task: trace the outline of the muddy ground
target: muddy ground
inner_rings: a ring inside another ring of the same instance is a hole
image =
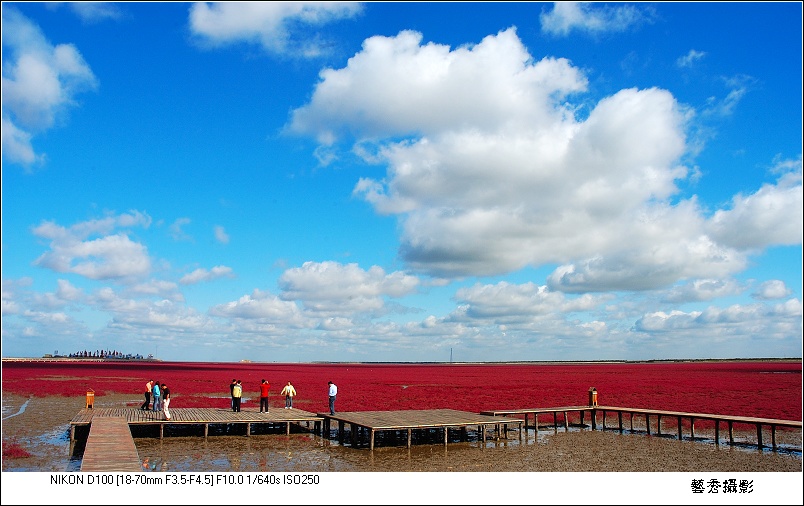
[[[442,436],[435,434],[432,440],[419,440],[409,450],[404,439],[382,438],[373,452],[365,448],[353,448],[299,429],[286,436],[283,431],[270,431],[250,435],[215,433],[206,438],[175,431],[163,439],[146,434],[134,439],[145,472],[228,471],[267,472],[467,472],[802,472],[801,432],[779,431],[776,438],[783,451],[759,450],[749,444],[757,438],[755,433],[735,433],[738,445],[714,444],[709,433],[696,431],[696,440],[678,440],[671,435],[650,436],[635,423],[635,433],[583,428],[559,429],[542,428],[536,437],[532,430],[522,441],[516,436],[508,440],[481,442],[471,431],[467,441],[451,440],[445,447]],[[79,471],[82,444],[69,441],[69,422],[84,405],[84,400],[59,397],[22,397],[4,393],[2,399],[3,471],[35,471],[58,472]],[[141,400],[133,396],[114,395],[96,399],[97,407],[137,406]]]

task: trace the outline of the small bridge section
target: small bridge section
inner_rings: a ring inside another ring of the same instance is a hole
[[[81,468],[81,472],[138,472],[142,470],[139,456],[126,419],[122,417],[99,417],[92,423],[84,452]]]
[[[757,447],[761,449],[766,446],[763,441],[763,426],[771,429],[771,448],[777,451],[776,431],[777,427],[792,428],[802,430],[802,421],[711,414],[648,409],[641,409],[621,407],[599,406],[595,409],[603,413],[603,429],[606,429],[606,412],[612,412],[617,413],[618,419],[617,423],[619,430],[623,432],[623,424],[622,415],[627,412],[631,416],[631,425],[633,429],[633,418],[635,414],[644,416],[647,433],[651,433],[650,420],[652,416],[656,418],[656,434],[661,436],[662,424],[662,417],[676,419],[678,439],[682,439],[682,419],[689,419],[690,427],[690,437],[695,440],[695,420],[706,420],[714,422],[715,432],[715,443],[720,444],[720,422],[726,423],[728,430],[729,444],[734,444],[733,428],[734,424],[752,425],[756,427],[756,435]]]
[[[593,414],[596,408],[589,406],[569,406],[567,407],[537,408],[511,409],[487,411],[481,411],[481,414],[492,416],[508,416],[512,415],[524,417],[524,427],[527,431],[529,427],[528,423],[530,415],[533,415],[534,423],[533,427],[537,432],[539,427],[539,415],[542,414],[552,415],[554,428],[558,428],[558,412],[563,414],[562,422],[565,429],[569,427],[570,423],[569,413],[579,412],[579,423],[584,426],[584,414],[588,412]],[[593,419],[592,414],[589,419]]]
[[[475,413],[446,409],[430,410],[374,411],[350,412],[340,412],[333,415],[319,412],[318,416],[324,418],[323,434],[329,434],[331,421],[338,422],[338,439],[342,441],[344,437],[344,425],[349,423],[350,429],[352,446],[357,446],[359,442],[359,435],[361,431],[368,435],[368,444],[370,449],[374,450],[375,434],[379,431],[407,431],[407,447],[411,446],[412,430],[444,428],[444,445],[448,443],[449,428],[457,428],[463,430],[470,426],[477,426],[484,443],[486,439],[486,426],[493,426],[498,437],[503,430],[507,435],[507,424],[515,424],[521,427],[522,421],[510,418],[489,416]]]
[[[714,422],[715,444],[721,444],[720,424],[725,423],[728,429],[729,444],[734,444],[733,428],[735,424],[756,426],[756,444],[759,449],[766,447],[763,437],[763,429],[770,429],[771,442],[770,446],[775,452],[777,448],[776,433],[777,427],[802,430],[802,422],[800,421],[688,412],[609,406],[570,406],[568,407],[512,409],[487,411],[482,411],[481,414],[492,416],[505,416],[524,417],[525,431],[529,428],[528,424],[529,416],[533,414],[534,420],[533,428],[538,431],[540,414],[552,415],[554,428],[558,428],[558,413],[563,414],[563,427],[568,428],[570,423],[568,413],[579,412],[580,426],[584,426],[584,413],[590,413],[591,430],[596,430],[598,414],[602,416],[602,430],[607,429],[607,414],[614,413],[617,417],[616,426],[621,433],[624,429],[623,414],[630,415],[630,431],[634,431],[633,419],[635,415],[644,416],[646,432],[650,435],[652,430],[651,423],[655,419],[655,434],[662,435],[662,418],[674,420],[678,439],[682,439],[682,420],[689,420],[690,439],[695,439],[695,420],[702,420]]]

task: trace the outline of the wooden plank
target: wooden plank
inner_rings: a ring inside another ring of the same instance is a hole
[[[84,452],[81,468],[81,472],[141,472],[141,463],[127,421],[124,417],[99,417],[92,423]]]

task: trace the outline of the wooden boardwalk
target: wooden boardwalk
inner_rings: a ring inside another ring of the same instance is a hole
[[[83,457],[81,467],[81,472],[142,472],[141,464],[135,444],[130,431],[128,423],[124,417],[99,417],[91,427]]]
[[[607,413],[617,413],[617,429],[624,431],[623,414],[630,414],[632,432],[634,415],[644,416],[647,433],[651,434],[651,416],[656,419],[656,433],[660,436],[662,418],[676,418],[678,438],[682,439],[682,419],[689,419],[691,438],[695,438],[695,420],[706,420],[715,422],[715,443],[719,444],[720,423],[728,424],[729,442],[734,445],[733,427],[736,423],[756,426],[758,448],[763,448],[763,428],[770,428],[773,450],[777,450],[776,429],[780,427],[802,430],[802,421],[797,421],[608,406],[569,406],[549,408],[533,408],[486,411],[476,413],[447,409],[419,410],[339,412],[335,414],[321,413],[316,414],[294,408],[290,409],[275,408],[266,413],[261,413],[254,408],[232,413],[231,409],[201,408],[171,408],[171,419],[167,421],[161,412],[146,411],[135,408],[103,408],[83,409],[70,421],[70,438],[74,441],[76,427],[89,427],[81,471],[110,471],[139,472],[141,465],[131,433],[131,426],[158,426],[160,438],[164,437],[164,426],[169,425],[198,425],[204,427],[204,437],[208,437],[210,425],[245,424],[246,435],[250,435],[252,424],[284,425],[289,435],[291,424],[306,425],[307,429],[320,430],[323,437],[330,437],[331,422],[338,423],[337,438],[344,441],[348,424],[352,447],[359,447],[364,440],[372,451],[375,446],[375,435],[381,431],[407,432],[407,447],[412,445],[413,431],[443,430],[444,446],[449,443],[449,429],[458,429],[463,440],[468,427],[477,427],[480,439],[485,443],[488,428],[493,427],[495,436],[508,438],[508,425],[516,425],[521,439],[523,422],[527,432],[529,416],[533,415],[535,432],[539,430],[538,415],[551,414],[553,418],[553,427],[557,429],[559,413],[565,428],[569,427],[569,414],[577,412],[584,428],[584,415],[589,413],[591,429],[597,430],[597,417],[602,415],[602,429],[606,429]]]
[[[752,425],[756,428],[757,440],[757,445],[760,449],[764,446],[763,439],[763,426],[771,429],[771,446],[772,450],[777,450],[776,432],[777,426],[802,430],[802,421],[711,414],[645,409],[605,406],[598,406],[597,410],[602,412],[604,430],[606,426],[606,416],[607,412],[617,413],[619,430],[623,432],[623,424],[622,415],[626,413],[630,414],[632,430],[633,428],[633,415],[644,415],[647,433],[651,434],[650,417],[656,416],[656,434],[661,436],[661,423],[662,417],[677,419],[677,431],[678,439],[682,439],[682,419],[690,419],[690,438],[695,439],[695,420],[705,420],[715,422],[715,443],[720,444],[720,422],[727,423],[730,444],[734,444],[733,428],[734,424]]]
[[[171,420],[166,420],[163,413],[133,408],[95,408],[91,409],[82,409],[70,422],[70,434],[71,440],[75,439],[75,429],[79,426],[91,426],[95,420],[110,417],[121,417],[129,426],[144,426],[151,425],[158,426],[160,431],[160,437],[164,437],[164,425],[198,425],[204,427],[204,437],[209,436],[209,425],[242,424],[246,425],[246,434],[250,436],[251,424],[283,424],[286,428],[286,433],[290,433],[291,424],[305,424],[309,428],[312,423],[315,430],[319,427],[323,419],[315,414],[295,408],[291,409],[275,408],[266,413],[261,413],[257,410],[245,410],[238,412],[234,412],[230,409],[214,408],[170,408]]]
[[[682,439],[682,420],[686,419],[690,421],[690,438],[695,440],[695,420],[705,420],[714,422],[715,432],[715,444],[720,444],[720,423],[727,424],[730,444],[734,444],[733,428],[735,424],[750,425],[756,427],[757,443],[758,448],[763,448],[763,428],[768,427],[771,433],[771,446],[772,450],[777,450],[776,429],[780,427],[802,429],[802,421],[711,414],[609,406],[572,406],[552,408],[533,408],[484,411],[480,413],[492,416],[523,416],[525,428],[527,431],[529,414],[534,414],[534,427],[537,432],[539,427],[538,414],[552,414],[554,427],[558,426],[557,418],[560,412],[563,416],[563,424],[566,429],[569,425],[569,418],[568,413],[579,412],[580,425],[584,426],[584,413],[590,413],[591,430],[596,430],[598,411],[602,416],[602,428],[606,430],[607,412],[617,413],[617,427],[620,432],[624,431],[623,414],[628,414],[630,418],[630,430],[633,431],[633,419],[635,415],[645,416],[646,433],[651,435],[651,417],[655,417],[656,423],[656,435],[662,435],[662,418],[674,418],[677,422],[677,433],[678,439]]]
[[[351,443],[354,448],[360,444],[360,433],[365,432],[367,436],[369,449],[374,449],[375,441],[375,434],[379,431],[407,431],[407,447],[411,446],[413,430],[442,428],[444,433],[444,445],[448,444],[449,434],[449,428],[458,428],[464,431],[470,426],[477,426],[483,441],[486,441],[486,426],[493,426],[497,435],[503,433],[507,434],[507,424],[514,424],[521,425],[522,421],[509,418],[491,416],[469,412],[446,409],[428,410],[378,411],[343,412],[337,412],[333,415],[326,413],[318,413],[324,420],[323,434],[328,434],[333,420],[338,424],[338,437],[341,442],[344,438],[346,424],[350,425]]]
[[[511,409],[503,410],[482,411],[481,414],[492,416],[509,416],[514,415],[523,417],[525,430],[529,429],[528,422],[531,414],[533,415],[534,423],[533,427],[538,431],[540,414],[551,414],[553,418],[553,424],[554,428],[558,428],[558,414],[562,413],[562,421],[564,428],[568,428],[570,424],[568,413],[579,412],[579,421],[582,426],[584,423],[584,414],[588,412],[593,413],[596,408],[589,406],[569,406],[567,407],[537,408]],[[589,418],[594,418],[591,414]]]

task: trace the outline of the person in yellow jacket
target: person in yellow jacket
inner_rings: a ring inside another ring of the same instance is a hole
[[[285,395],[285,409],[291,409],[293,406],[293,398],[296,394],[296,390],[289,380],[280,393],[280,395]]]
[[[233,401],[233,412],[240,412],[241,410],[242,385],[240,380],[237,381],[234,386],[232,391]]]

